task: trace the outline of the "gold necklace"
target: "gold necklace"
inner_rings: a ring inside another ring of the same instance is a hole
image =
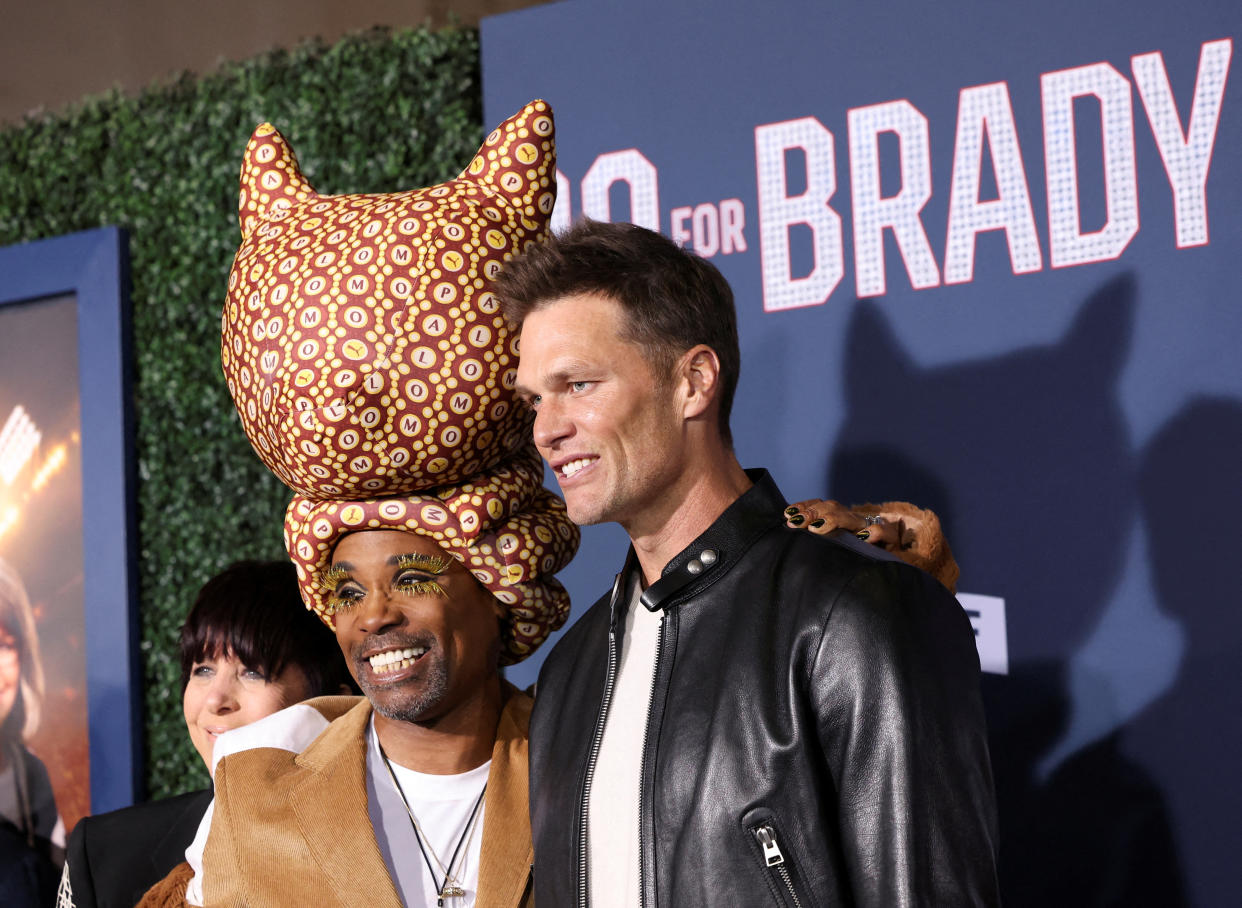
[[[440,860],[432,848],[428,840],[424,846],[424,837],[410,807],[403,790],[395,775],[391,764],[382,746],[377,743],[382,759],[409,818],[419,847],[433,884],[437,891],[437,907],[443,908],[445,898],[463,897],[467,894],[451,872],[464,845],[472,836],[487,785],[485,782],[472,808],[467,825],[457,842],[447,868]],[[432,858],[444,875],[443,882],[437,885],[435,872],[430,864]]]

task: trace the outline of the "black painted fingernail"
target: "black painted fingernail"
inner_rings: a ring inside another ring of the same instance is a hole
[[[856,537],[861,540],[865,540],[869,538],[870,534],[869,530],[863,530],[856,533]]]
[[[825,525],[825,520],[821,518],[812,521],[808,527],[818,529]]]
[[[787,515],[792,516],[797,514],[799,509],[795,506],[790,506],[785,509],[784,513]]]
[[[795,515],[789,519],[789,523],[796,526],[800,526],[804,521],[804,517],[800,515]]]

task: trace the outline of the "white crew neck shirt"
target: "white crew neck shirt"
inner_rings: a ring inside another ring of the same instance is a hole
[[[454,878],[467,895],[444,899],[445,908],[473,908],[476,902],[485,804],[480,803],[472,824],[470,815],[488,778],[491,760],[465,773],[450,775],[425,774],[390,763],[423,837],[423,844],[435,875],[433,879],[416,840],[410,817],[383,762],[373,718],[368,727],[367,789],[369,813],[379,847],[399,895],[407,906],[434,906],[445,874],[431,852],[447,867],[460,838],[467,836],[452,867]]]
[[[653,684],[662,612],[651,612],[642,605],[639,573],[634,571],[628,592],[629,604],[611,700],[588,797],[588,875],[591,908],[635,908],[640,905],[640,813],[642,754]]]

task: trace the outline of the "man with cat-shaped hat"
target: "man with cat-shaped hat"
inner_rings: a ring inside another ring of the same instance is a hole
[[[530,441],[528,416],[512,402],[517,349],[490,288],[504,260],[545,237],[556,185],[552,113],[537,100],[497,127],[459,178],[426,189],[386,194],[320,196],[307,184],[285,139],[269,125],[258,127],[245,153],[239,211],[243,239],[232,269],[223,320],[222,358],[225,377],[247,435],[265,464],[296,493],[286,515],[285,538],[305,601],[333,630],[365,697],[312,700],[221,738],[215,749],[215,805],[188,855],[199,870],[184,896],[192,904],[516,906],[530,904],[533,855],[527,810],[527,728],[532,699],[503,681],[500,666],[525,658],[568,614],[568,596],[553,576],[577,549],[578,533],[557,497],[542,487],[542,465]],[[178,903],[180,894],[151,892],[146,904]]]
[[[320,196],[308,185],[284,139],[268,124],[257,129],[245,153],[239,211],[243,240],[232,269],[223,321],[223,371],[246,433],[265,464],[294,491],[284,532],[305,601],[334,631],[365,698],[326,698],[305,703],[222,737],[215,749],[216,802],[188,855],[197,872],[188,888],[156,887],[142,904],[322,904],[502,906],[531,904],[533,855],[527,805],[527,737],[532,698],[503,681],[499,668],[530,655],[568,616],[568,597],[552,575],[571,559],[579,537],[559,498],[542,487],[543,469],[530,435],[531,414],[514,400],[518,347],[492,289],[503,263],[546,236],[556,190],[553,121],[547,104],[535,100],[495,130],[459,178],[427,189],[387,194]],[[919,538],[939,540],[938,526]]]

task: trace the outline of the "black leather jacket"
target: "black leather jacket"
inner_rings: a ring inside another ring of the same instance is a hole
[[[664,611],[643,758],[640,827],[643,908],[679,908],[764,905],[881,908],[997,906],[995,807],[972,630],[958,602],[930,576],[848,536],[839,540],[785,528],[782,513],[785,500],[766,473],[758,472],[755,485],[673,561],[641,597],[647,608]],[[624,570],[610,595],[597,602],[558,643],[542,668],[531,727],[531,806],[536,855],[536,902],[543,908],[587,905],[585,804],[589,787],[609,784],[592,774],[624,627]]]

